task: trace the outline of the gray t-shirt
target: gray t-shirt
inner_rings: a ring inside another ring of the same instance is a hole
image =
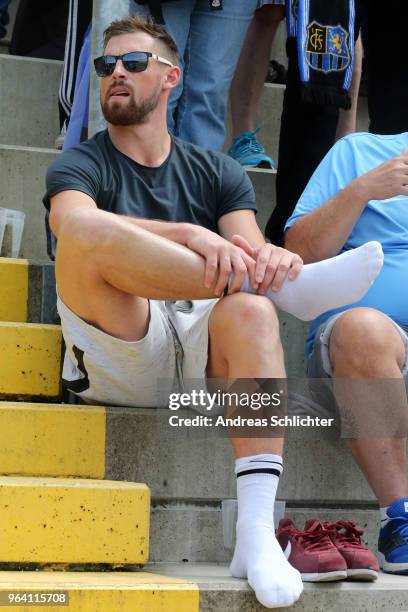
[[[218,219],[225,214],[235,210],[248,209],[256,210],[254,190],[245,170],[233,159],[221,153],[207,150],[173,137],[170,154],[160,167],[152,168],[141,165],[117,150],[111,142],[108,131],[104,130],[98,133],[91,139],[65,151],[49,166],[46,179],[46,193],[43,199],[44,206],[49,210],[51,197],[64,190],[78,190],[90,196],[101,209],[123,215],[168,221],[189,222],[216,231]]]

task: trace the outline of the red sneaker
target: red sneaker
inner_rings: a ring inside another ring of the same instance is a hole
[[[357,527],[355,522],[350,520],[340,520],[335,523],[325,522],[324,527],[331,532],[330,536],[334,544],[345,560],[347,564],[347,577],[361,580],[377,580],[379,569],[379,563],[373,552],[361,543],[361,537],[365,531]]]
[[[289,563],[300,572],[303,581],[332,581],[345,579],[347,575],[347,565],[345,560],[331,540],[326,530],[318,520],[312,520],[305,522],[305,531],[300,531],[290,519],[281,519],[276,536]]]

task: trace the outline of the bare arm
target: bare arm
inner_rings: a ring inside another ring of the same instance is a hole
[[[74,214],[76,210],[82,209],[85,207],[89,207],[95,210],[96,214],[98,210],[96,203],[91,197],[81,192],[72,190],[61,192],[51,198],[50,227],[57,238],[60,228],[69,215]],[[187,223],[174,223],[163,221],[159,221],[140,218],[126,217],[129,222],[151,232],[183,245],[187,244],[191,231],[192,225]]]
[[[215,285],[214,292],[217,296],[221,295],[228,281],[231,272],[235,272],[235,279],[230,292],[239,290],[247,270],[253,278],[256,264],[250,254],[239,245],[235,245],[217,234],[205,228],[188,223],[177,223],[124,216],[127,222],[172,241],[183,245],[202,256],[206,262],[204,282],[205,287],[209,288]],[[60,193],[51,198],[50,225],[52,231],[57,237],[64,223],[69,223],[71,216],[87,208],[94,211],[95,216],[101,213],[93,199],[80,191],[68,190]]]
[[[356,179],[317,209],[299,218],[285,234],[285,246],[289,249],[298,252],[306,264],[322,260],[337,255],[343,246],[366,205],[367,201]]]
[[[255,211],[248,209],[234,211],[221,216],[218,222],[218,228],[221,235],[228,240],[231,241],[233,236],[238,234],[245,238],[250,245],[254,248],[260,247],[265,244],[265,239],[261,231],[256,222]]]
[[[369,200],[385,200],[400,195],[408,195],[408,151],[404,151],[401,155],[386,161],[369,172],[353,180],[342,190],[315,210],[299,218],[286,233],[285,245],[288,249],[296,251],[307,264],[337,255],[345,243],[355,224],[364,210]]]

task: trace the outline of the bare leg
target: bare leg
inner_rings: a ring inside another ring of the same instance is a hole
[[[241,293],[225,297],[214,307],[209,321],[210,347],[207,374],[208,378],[221,378],[229,380],[244,378],[275,378],[282,379],[286,377],[284,363],[283,351],[279,336],[279,324],[275,308],[267,298]],[[231,442],[234,448],[236,458],[263,453],[282,455],[283,438],[232,438]]]
[[[99,210],[89,209],[75,213],[62,227],[59,234],[56,261],[57,284],[62,301],[82,319],[117,337],[130,341],[142,338],[146,334],[149,318],[149,307],[147,298],[156,299],[202,299],[214,297],[213,291],[204,287],[204,258],[185,247],[140,228],[129,222],[123,217]]]
[[[340,384],[335,387],[337,401],[341,410],[346,394],[346,386],[341,384],[341,379],[349,379],[351,384],[360,378],[363,385],[365,380],[384,379],[387,386],[387,397],[370,400],[371,406],[367,406],[367,411],[372,410],[379,416],[383,418],[388,428],[390,418],[403,418],[407,411],[407,398],[401,372],[405,359],[404,347],[400,336],[388,318],[378,311],[366,308],[358,308],[345,313],[338,321],[333,330],[330,343],[330,355],[336,377]],[[369,482],[381,506],[388,506],[397,499],[408,496],[408,485],[406,473],[406,439],[399,437],[378,438],[373,436],[365,438],[351,439],[348,443],[355,459]],[[370,427],[370,414],[361,414],[363,425]],[[389,392],[392,388],[392,398]]]
[[[254,590],[259,601],[268,608],[292,605],[298,598],[302,590],[302,582],[299,574],[287,561],[274,533],[273,509],[278,479],[277,475],[265,473],[265,465],[280,465],[283,440],[277,438],[253,439],[234,438],[232,442],[236,457],[238,512],[235,552],[230,567],[231,574],[236,577],[245,578]],[[210,347],[207,377],[234,379],[245,378],[250,385],[250,378],[285,378],[285,373],[282,348],[279,337],[279,324],[274,306],[265,297],[240,293],[223,298],[214,308],[209,323]],[[248,466],[256,468],[247,470]]]
[[[263,88],[269,62],[272,43],[277,29],[284,16],[284,7],[275,5],[263,6],[255,12],[247,33],[231,88],[231,107],[234,138],[244,132],[256,130],[256,123],[257,107]]]

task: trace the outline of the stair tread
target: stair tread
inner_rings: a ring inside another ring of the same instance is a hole
[[[199,594],[197,584],[186,580],[143,571],[125,572],[74,572],[40,571],[38,572],[0,572],[0,605],[8,602],[8,593],[37,593],[68,595],[66,603],[62,604],[77,612],[110,612],[118,610],[125,612],[181,612],[199,612]],[[17,605],[16,609],[21,610],[29,609],[23,604]],[[47,609],[55,609],[52,603]]]
[[[220,564],[194,563],[156,563],[154,564],[148,564],[144,567],[148,572],[180,577],[197,582],[200,588],[220,588],[232,590],[242,590],[246,591],[251,590],[246,581],[246,580],[233,578],[229,573],[228,565]],[[379,590],[390,589],[407,590],[407,577],[388,574],[380,572],[377,581],[368,583],[366,582],[340,581],[336,583],[321,583],[317,585],[310,583],[304,583],[304,587],[306,591],[320,590],[325,589],[330,590],[337,589],[354,591],[357,590]]]
[[[0,590],[13,585],[17,585],[20,589],[32,586],[36,588],[72,588],[101,587],[106,588],[110,586],[116,588],[139,588],[145,585],[164,585],[191,586],[192,581],[183,577],[178,577],[174,575],[168,576],[159,573],[141,570],[136,570],[132,571],[91,572],[35,571],[36,572],[28,571],[20,572],[12,571],[0,571]]]
[[[143,483],[93,479],[65,478],[59,477],[28,476],[0,476],[0,487],[6,486],[25,487],[36,487],[76,489],[81,488],[115,489],[122,490],[147,490],[147,485]]]

